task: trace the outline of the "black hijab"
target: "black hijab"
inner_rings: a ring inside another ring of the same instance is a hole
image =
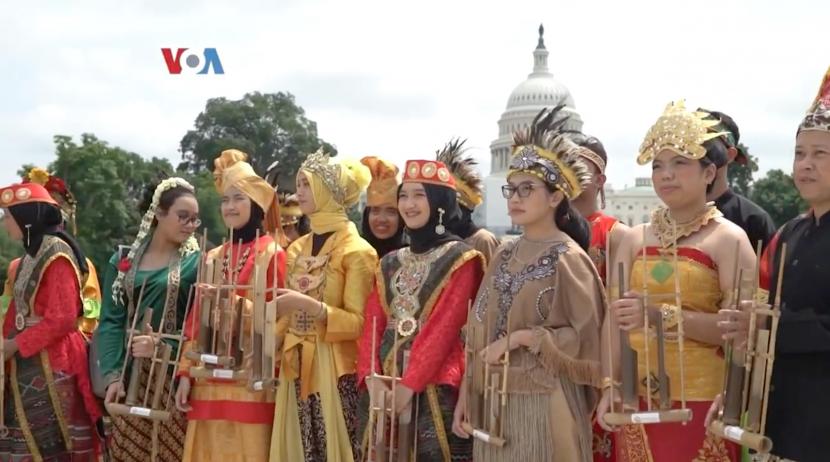
[[[453,233],[449,226],[454,220],[458,220],[460,215],[456,191],[450,188],[431,184],[423,183],[430,209],[430,216],[426,225],[418,229],[406,228],[412,252],[418,254],[424,253],[448,242],[462,240]],[[435,229],[438,224],[440,207],[445,211],[442,222],[446,229],[443,234],[438,234]]]
[[[452,232],[462,239],[466,239],[476,233],[480,228],[473,222],[472,215],[473,211],[463,206],[459,205],[460,213],[459,218],[451,222],[449,226]]]
[[[361,225],[361,233],[363,237],[376,251],[379,258],[382,257],[390,252],[406,246],[404,231],[404,224],[403,219],[399,217],[398,228],[393,236],[385,239],[380,239],[373,234],[369,225],[370,206],[364,208]]]
[[[71,248],[79,268],[83,274],[89,274],[89,269],[86,259],[77,242],[62,226],[63,218],[57,206],[40,202],[31,202],[8,207],[9,212],[21,230],[23,236],[22,243],[27,254],[34,257],[40,249],[44,235],[51,235],[60,238]]]
[[[261,207],[252,201],[251,202],[250,219],[245,225],[238,229],[233,229],[233,239],[235,244],[241,240],[243,244],[253,241],[256,237],[258,230],[261,237],[266,234],[262,225],[264,217],[264,213]]]

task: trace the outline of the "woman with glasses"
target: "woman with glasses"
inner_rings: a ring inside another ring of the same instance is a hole
[[[131,246],[124,246],[111,257],[105,270],[100,324],[93,337],[94,368],[100,376],[99,386],[105,389],[105,402],[112,402],[125,393],[124,383],[135,371],[129,370],[122,378],[121,373],[127,355],[126,348],[130,348],[132,358],[150,358],[154,350],[153,338],[148,335],[134,336],[131,344],[127,345],[127,330],[137,310],[152,309],[151,327],[157,331],[162,324],[165,332],[174,333],[182,328],[188,295],[195,281],[200,252],[193,234],[200,224],[198,207],[193,186],[182,178],[168,178],[148,192],[146,210],[137,235]],[[172,418],[155,429],[151,420],[130,416],[112,416],[111,458],[115,461],[145,461],[151,459],[154,442],[158,449],[156,461],[181,461],[186,423],[183,414],[175,413]],[[145,384],[149,376],[149,361],[144,361],[145,367],[140,373]],[[166,317],[162,319],[164,307],[168,307]],[[142,289],[141,305],[136,307]]]
[[[556,109],[540,111],[529,128],[514,134],[514,146],[506,184],[502,189],[513,224],[523,227],[523,233],[518,239],[503,245],[493,257],[467,321],[466,334],[468,344],[476,354],[468,372],[455,411],[452,432],[463,437],[475,436],[473,456],[475,461],[590,461],[592,457],[591,413],[596,402],[600,380],[600,327],[605,311],[603,288],[596,270],[586,252],[591,237],[587,223],[570,205],[570,201],[579,195],[588,179],[588,171],[576,151],[576,145],[557,131],[567,118]],[[502,372],[504,358],[509,359],[507,379],[494,384],[496,395],[507,401],[500,408],[496,430],[482,408],[485,370]],[[502,448],[484,441],[476,431],[469,435],[467,422],[476,430],[499,433],[507,442]]]
[[[191,362],[183,354],[179,371],[179,384],[175,399],[178,409],[187,413],[188,423],[184,447],[184,461],[243,461],[248,462],[267,461],[274,414],[274,394],[267,390],[253,391],[249,389],[247,380],[217,379],[193,379],[188,376]],[[274,281],[279,288],[283,285],[285,272],[285,253],[278,243],[280,230],[278,201],[274,189],[265,180],[258,176],[247,162],[247,154],[234,149],[224,151],[214,162],[214,179],[217,190],[221,195],[221,213],[224,223],[232,232],[232,241],[213,249],[207,254],[207,260],[222,261],[221,285],[252,286],[256,264],[266,269],[266,302],[273,298]],[[186,321],[185,334],[188,339],[199,339],[199,310],[202,297],[217,297],[217,286],[200,282],[195,304]],[[242,302],[244,307],[243,319],[250,316],[254,294],[252,290],[240,290],[234,294],[233,305]],[[251,345],[250,331],[246,330],[224,340],[229,344]],[[246,354],[240,367],[249,370],[255,357]],[[183,345],[185,353],[194,347],[195,340],[190,340]]]
[[[417,450],[415,461],[472,461],[471,442],[452,434],[452,417],[464,368],[463,345],[460,334],[465,322],[467,310],[481,281],[484,263],[482,255],[451,232],[446,224],[460,217],[455,179],[442,161],[407,161],[403,182],[398,192],[398,209],[406,226],[410,247],[397,250],[382,257],[376,284],[367,304],[358,362],[359,385],[367,388],[361,407],[364,441],[370,432],[382,431],[367,416],[371,398],[379,404],[382,391],[391,396],[391,381],[372,378],[369,373],[400,377],[394,396],[395,416],[408,416],[418,433],[410,435],[409,447]],[[367,444],[363,451],[374,449]]]

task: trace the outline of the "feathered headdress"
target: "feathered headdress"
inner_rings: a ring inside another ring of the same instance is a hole
[[[477,161],[470,156],[464,156],[466,150],[463,146],[467,139],[456,138],[446,143],[442,149],[436,152],[438,161],[443,162],[447,167],[455,180],[459,203],[468,209],[472,210],[483,202],[483,183],[480,175],[475,166],[478,165]]]
[[[563,192],[568,199],[576,198],[590,180],[590,172],[578,152],[580,148],[569,137],[567,131],[562,128],[569,121],[569,116],[561,111],[565,106],[561,105],[551,109],[545,108],[537,114],[528,128],[516,131],[513,136],[514,143],[512,156],[509,165],[509,175],[518,172],[530,173]]]
[[[809,130],[817,130],[830,132],[830,68],[828,68],[822,80],[818,93],[799,127],[799,132]]]

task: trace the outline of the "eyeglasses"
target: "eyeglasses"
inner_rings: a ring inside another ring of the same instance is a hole
[[[197,215],[191,216],[185,213],[177,213],[177,217],[179,224],[184,225],[192,225],[196,227],[200,226],[202,222]]]
[[[501,189],[504,199],[510,199],[517,193],[520,198],[527,198],[538,186],[532,183],[522,183],[517,186],[509,185],[503,185]]]

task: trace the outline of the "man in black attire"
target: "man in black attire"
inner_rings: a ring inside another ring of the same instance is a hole
[[[830,341],[830,70],[827,71],[818,97],[800,126],[797,134],[793,170],[793,178],[800,195],[810,206],[810,210],[786,223],[776,235],[763,257],[762,276],[769,274],[770,301],[775,301],[779,266],[784,242],[786,246],[784,270],[780,298],[781,315],[778,327],[774,366],[770,390],[766,432],[773,442],[772,454],[777,458],[802,462],[830,461]],[[744,339],[748,324],[747,314],[723,309],[720,314],[725,318],[719,324],[726,337]]]
[[[710,118],[719,120],[721,123],[711,128],[712,131],[720,131],[728,133],[720,138],[727,148],[727,155],[725,161],[722,165],[716,165],[717,171],[715,180],[707,194],[707,199],[713,201],[726,218],[741,227],[747,234],[753,249],[757,249],[757,242],[761,241],[764,249],[776,231],[775,225],[769,214],[749,199],[732,191],[728,186],[728,166],[734,162],[744,165],[748,162],[748,157],[743,148],[739,146],[740,134],[738,126],[731,117],[721,112],[699,108],[698,111],[708,113]]]

